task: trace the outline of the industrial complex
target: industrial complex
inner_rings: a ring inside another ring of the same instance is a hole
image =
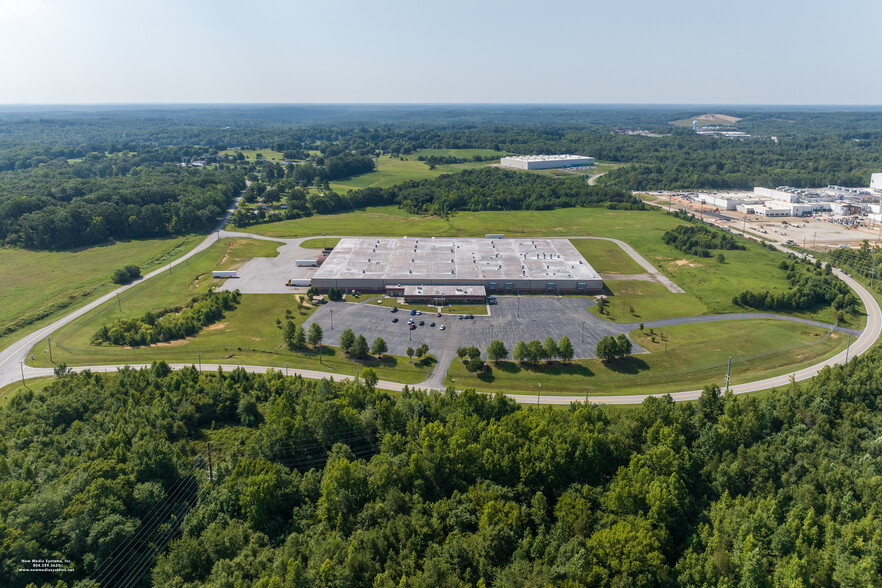
[[[407,297],[437,300],[452,299],[483,299],[485,294],[502,293],[600,293],[603,288],[602,278],[567,239],[516,238],[509,239],[405,238],[343,238],[311,277],[312,286],[323,292],[331,288],[369,292],[386,292]]]
[[[576,155],[564,154],[562,155],[542,155],[520,156],[513,156],[501,158],[500,163],[501,167],[529,170],[532,170],[594,166],[594,157],[589,157]]]
[[[721,210],[735,211],[767,217],[797,217],[810,216],[820,213],[827,213],[839,217],[852,217],[856,220],[867,221],[876,224],[882,222],[882,174],[873,174],[873,181],[880,183],[880,188],[851,188],[830,185],[825,188],[805,189],[783,186],[773,189],[761,187],[755,187],[752,192],[697,193],[695,198],[698,203],[716,207]]]

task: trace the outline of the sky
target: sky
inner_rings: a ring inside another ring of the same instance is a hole
[[[882,100],[882,46],[880,42],[881,0],[739,0],[585,0],[581,1],[413,0],[261,0],[0,0],[0,104],[193,103],[464,103],[805,104],[879,105]]]

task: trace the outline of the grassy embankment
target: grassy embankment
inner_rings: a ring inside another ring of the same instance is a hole
[[[123,242],[66,251],[33,251],[10,248],[0,248],[0,336],[0,350],[22,337],[118,287],[109,280],[114,270],[128,264],[139,265],[145,274],[181,256],[201,241],[202,236],[195,235],[181,237]]]
[[[371,207],[357,212],[318,216],[249,227],[250,231],[268,236],[291,237],[330,234],[338,235],[472,237],[501,232],[508,236],[594,236],[618,238],[631,245],[656,267],[688,293],[672,294],[651,283],[608,282],[611,303],[625,307],[625,322],[657,319],[670,315],[669,309],[676,305],[687,310],[689,315],[712,313],[740,312],[746,310],[733,304],[731,298],[744,290],[781,292],[790,288],[778,266],[784,257],[782,253],[763,248],[753,243],[746,243],[746,251],[725,251],[726,262],[720,264],[713,258],[699,258],[684,254],[663,243],[661,237],[664,232],[684,222],[657,210],[639,211],[619,211],[602,208],[575,208],[546,211],[460,212],[446,219],[411,215],[395,207]],[[835,321],[832,309],[826,308],[794,315],[831,323]],[[867,317],[862,313],[840,322],[844,326],[862,328]],[[615,263],[589,257],[588,261],[607,271],[616,271]],[[634,267],[629,259],[622,268],[628,272]],[[664,316],[650,314],[653,309],[667,311]]]
[[[115,299],[55,332],[52,337],[52,353],[55,364],[88,365],[127,363],[137,364],[160,360],[177,363],[212,363],[266,365],[325,371],[342,374],[354,374],[365,367],[373,367],[381,379],[411,383],[422,381],[425,377],[425,370],[407,363],[407,359],[389,356],[380,361],[353,361],[337,349],[324,346],[321,361],[317,352],[309,349],[290,351],[283,346],[281,331],[275,322],[276,318],[285,321],[285,309],[291,309],[295,323],[301,324],[313,310],[297,311],[295,296],[282,294],[243,295],[240,305],[219,322],[204,328],[196,337],[134,349],[120,346],[94,346],[90,344],[91,336],[103,325],[108,325],[120,318],[138,318],[148,311],[181,304],[212,287],[220,285],[221,281],[211,278],[210,272],[215,269],[233,269],[253,257],[268,257],[276,255],[277,243],[243,239],[228,240],[224,239],[167,273],[152,279],[122,294],[118,305]],[[31,351],[37,358],[28,365],[50,367],[47,342],[44,338]]]
[[[774,376],[812,365],[845,349],[847,337],[839,332],[825,337],[826,329],[774,320],[751,320],[674,326],[663,330],[668,334],[667,348],[660,332],[634,331],[630,336],[650,353],[606,363],[597,359],[579,360],[566,364],[560,362],[528,367],[512,362],[501,362],[498,366],[491,363],[491,373],[478,376],[468,373],[457,359],[449,370],[446,382],[460,388],[473,387],[485,392],[536,393],[541,382],[543,394],[564,394],[583,395],[587,387],[592,395],[663,393],[694,389],[713,383],[724,385],[728,357],[733,356],[731,382],[735,384]]]
[[[326,238],[322,237],[320,238],[315,238],[306,240],[301,243],[299,247],[306,249],[323,249],[327,247],[335,247],[339,243],[340,239],[338,238]]]

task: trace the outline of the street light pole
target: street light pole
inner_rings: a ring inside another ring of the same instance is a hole
[[[197,356],[198,356],[199,372],[201,373],[202,370],[201,365],[201,353],[198,353]]]
[[[541,383],[538,383],[537,401],[537,405],[538,407],[540,403],[541,389]]]
[[[587,386],[586,389],[585,403],[587,406],[588,401],[589,389]]]
[[[23,363],[25,362],[20,362],[22,384],[25,385],[25,381],[23,369]]]

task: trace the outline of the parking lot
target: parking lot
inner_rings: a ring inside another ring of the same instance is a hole
[[[537,296],[509,297],[498,297],[498,304],[490,307],[490,316],[477,316],[473,319],[458,319],[456,315],[443,315],[439,319],[433,312],[411,317],[406,309],[393,314],[389,308],[369,304],[329,303],[318,309],[305,323],[305,329],[313,322],[318,322],[322,327],[327,345],[339,345],[339,333],[348,328],[365,337],[369,343],[380,336],[387,342],[389,354],[404,355],[408,347],[416,348],[423,343],[429,344],[431,353],[471,346],[485,350],[490,341],[500,338],[511,352],[518,341],[543,340],[549,336],[557,340],[566,335],[572,342],[576,358],[593,358],[597,341],[604,336],[628,332],[634,326],[611,324],[596,317],[587,310],[594,300],[575,297],[551,297]],[[412,330],[408,329],[407,322],[408,318],[425,321],[425,325]],[[645,351],[635,344],[634,353]],[[430,327],[429,322],[436,322],[436,327]],[[399,319],[397,323],[391,322],[394,317]],[[442,324],[446,326],[445,330],[439,330]]]

